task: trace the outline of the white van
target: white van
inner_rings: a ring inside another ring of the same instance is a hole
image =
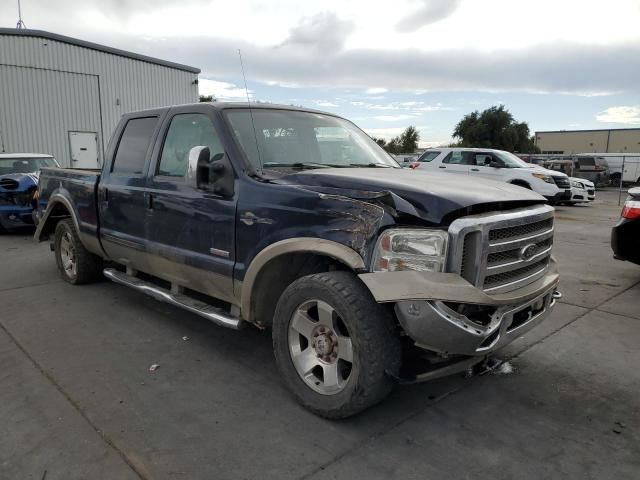
[[[618,185],[622,171],[623,160],[624,162],[624,173],[622,177],[623,182],[636,183],[640,183],[640,153],[630,153],[626,154],[618,153],[598,153],[588,154],[577,154],[578,158],[586,156],[595,157],[601,157],[606,160],[609,168],[609,175],[611,184]]]

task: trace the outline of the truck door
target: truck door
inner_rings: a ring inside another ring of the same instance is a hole
[[[144,271],[145,231],[146,200],[144,191],[151,147],[159,122],[159,116],[150,116],[128,119],[122,129],[115,135],[120,135],[114,145],[109,145],[116,150],[107,157],[113,160],[105,167],[98,186],[98,203],[100,223],[100,237],[104,251],[114,260]]]
[[[235,221],[236,197],[227,197],[208,191],[197,189],[186,182],[189,152],[194,146],[207,146],[212,157],[225,151],[216,127],[215,115],[208,111],[197,112],[191,107],[178,107],[171,110],[165,121],[159,141],[153,155],[154,161],[149,172],[147,185],[146,230],[148,251],[151,256],[152,274],[171,282],[228,301],[233,301],[233,272],[235,257]]]

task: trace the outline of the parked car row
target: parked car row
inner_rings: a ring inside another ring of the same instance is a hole
[[[419,172],[441,172],[466,175],[474,177],[479,181],[486,179],[501,181],[535,191],[543,196],[552,204],[576,202],[579,196],[587,197],[586,191],[583,195],[576,192],[576,199],[572,199],[572,184],[568,176],[564,173],[552,171],[525,162],[510,152],[492,149],[464,148],[441,148],[426,150],[418,160],[410,165],[415,170]]]

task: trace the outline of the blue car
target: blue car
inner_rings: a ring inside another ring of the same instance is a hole
[[[44,167],[60,167],[54,157],[50,155],[22,153],[15,153],[11,154],[0,154],[0,231],[10,231],[24,227],[33,226],[32,212],[37,203],[34,197],[38,184],[39,170]]]

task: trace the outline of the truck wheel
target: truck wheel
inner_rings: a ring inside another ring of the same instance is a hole
[[[285,383],[299,402],[317,415],[332,419],[344,418],[355,414],[381,401],[392,389],[395,383],[392,377],[398,374],[401,361],[401,349],[399,335],[391,312],[375,302],[367,288],[350,272],[336,271],[305,276],[292,283],[282,294],[276,308],[272,330],[275,359]]]
[[[66,281],[72,284],[84,284],[99,281],[102,277],[102,259],[88,251],[81,242],[74,225],[71,219],[60,220],[56,226],[54,240],[54,249],[57,266],[62,278]]]

